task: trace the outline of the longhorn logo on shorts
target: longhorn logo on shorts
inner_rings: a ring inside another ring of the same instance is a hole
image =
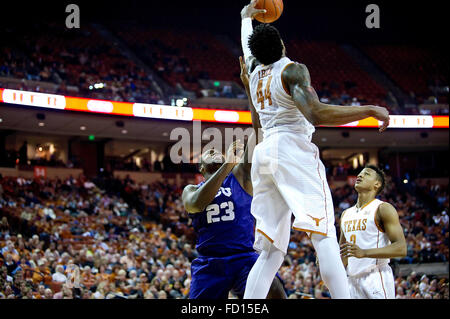
[[[321,219],[317,218],[316,218],[308,214],[307,215],[313,219],[316,223],[316,226],[319,226],[320,221],[326,217],[319,218]]]

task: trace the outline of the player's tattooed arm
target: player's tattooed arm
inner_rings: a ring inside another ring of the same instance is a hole
[[[328,126],[335,126],[348,124],[348,123],[361,120],[369,117],[373,117],[383,122],[379,132],[383,132],[389,124],[389,112],[385,108],[377,106],[369,105],[355,107],[351,106],[331,105],[320,102],[317,93],[311,85],[311,80],[309,72],[307,68],[304,64],[294,63],[287,66],[282,75],[282,80],[289,92],[298,108],[309,122],[315,126],[323,125]]]
[[[229,147],[225,157],[225,162],[203,185],[199,187],[196,185],[189,185],[184,188],[182,195],[183,204],[187,212],[192,214],[201,212],[213,201],[223,182],[228,175],[241,160],[244,150],[243,144],[239,141],[234,141]]]

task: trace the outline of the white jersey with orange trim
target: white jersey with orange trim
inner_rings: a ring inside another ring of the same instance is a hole
[[[314,126],[307,120],[296,106],[292,98],[288,93],[282,80],[282,74],[286,67],[294,62],[287,57],[283,57],[278,61],[270,65],[259,65],[254,69],[250,75],[250,91],[253,104],[259,115],[262,130],[266,131],[276,127],[302,133],[307,136],[312,136],[315,130]]]
[[[315,129],[297,108],[292,98],[284,88],[281,76],[283,71],[292,61],[284,56],[274,64],[266,66],[261,65],[257,66],[250,76],[250,90],[254,106],[259,114],[261,124],[263,129],[264,139],[255,147],[253,152],[251,173],[253,188],[253,195],[251,211],[256,221],[256,228],[254,249],[259,250],[267,248],[266,243],[270,242],[277,248],[286,253],[289,242],[291,227],[296,230],[336,238],[336,232],[332,197],[326,178],[325,168],[320,159],[318,147],[311,142],[312,136]],[[295,217],[294,221],[291,225],[291,215]]]
[[[362,249],[372,249],[385,247],[391,243],[386,233],[381,229],[376,220],[376,213],[380,205],[383,201],[375,199],[359,209],[356,206],[356,205],[344,211],[341,218],[341,230],[343,233],[347,242],[352,242]],[[349,257],[348,260],[347,273],[350,277],[366,273],[389,264],[390,259],[384,258],[363,258]]]

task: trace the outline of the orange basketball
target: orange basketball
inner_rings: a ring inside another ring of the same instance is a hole
[[[282,0],[258,0],[257,4],[256,4],[255,8],[260,9],[266,9],[267,12],[258,14],[255,17],[256,20],[263,23],[271,23],[277,20],[281,15],[283,11],[284,6]]]

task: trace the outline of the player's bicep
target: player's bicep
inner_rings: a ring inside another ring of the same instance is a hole
[[[385,232],[389,239],[392,243],[401,241],[405,241],[403,230],[400,223],[398,214],[394,207],[387,203],[382,203],[379,208],[379,215],[381,219],[383,226]]]
[[[320,104],[317,93],[312,86],[308,69],[302,64],[295,63],[290,65],[283,71],[282,76],[283,81],[287,88],[296,106],[308,120],[308,121],[314,125],[316,124],[316,109]]]

